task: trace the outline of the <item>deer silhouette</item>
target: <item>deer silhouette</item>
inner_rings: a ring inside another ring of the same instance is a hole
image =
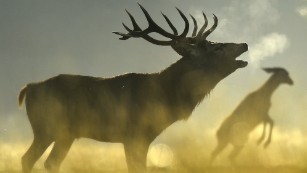
[[[176,121],[187,119],[191,114],[193,110],[216,85],[216,84],[239,68],[245,67],[247,62],[235,59],[248,49],[247,44],[223,43],[218,43],[207,41],[207,36],[214,31],[219,20],[214,15],[214,25],[205,32],[208,22],[205,14],[203,13],[205,23],[198,32],[197,22],[193,16],[194,29],[191,37],[186,37],[189,30],[189,22],[185,15],[177,9],[185,24],[183,32],[179,35],[176,29],[167,16],[162,14],[174,33],[169,33],[156,24],[145,9],[139,4],[149,24],[148,28],[141,30],[132,15],[126,11],[132,22],[134,28],[132,29],[123,24],[128,33],[113,32],[121,36],[120,40],[126,40],[130,38],[142,38],[153,44],[164,46],[171,46],[182,58],[178,61],[159,73],[145,74],[130,73],[110,78],[102,78],[86,76],[62,74],[41,82],[27,84],[19,93],[19,105],[23,103],[24,97],[28,117],[33,130],[34,136],[33,142],[22,158],[22,168],[24,173],[30,173],[35,163],[50,144],[55,142],[50,154],[45,162],[45,168],[53,172],[58,172],[61,164],[73,142],[77,138],[91,138],[99,141],[123,144],[129,172],[145,172],[147,154],[150,143],[165,129]],[[147,35],[154,32],[171,40],[159,40]]]
[[[240,152],[247,141],[249,133],[259,124],[263,123],[263,131],[261,136],[257,142],[259,144],[264,140],[266,131],[266,125],[269,124],[270,128],[268,137],[264,145],[265,148],[270,144],[272,136],[272,131],[274,122],[269,115],[269,110],[271,106],[271,99],[273,92],[277,89],[280,84],[286,84],[293,85],[293,82],[288,73],[285,69],[281,68],[263,68],[264,71],[272,74],[270,78],[266,81],[264,85],[257,90],[247,95],[234,111],[231,115],[226,118],[221,125],[216,134],[218,144],[212,153],[210,163],[211,164],[215,158],[228,144],[232,144],[234,148],[229,156],[230,161],[234,164],[234,160]]]

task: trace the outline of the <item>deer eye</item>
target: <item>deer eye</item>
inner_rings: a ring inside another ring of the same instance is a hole
[[[214,51],[221,51],[223,49],[219,46],[218,46],[214,48]]]

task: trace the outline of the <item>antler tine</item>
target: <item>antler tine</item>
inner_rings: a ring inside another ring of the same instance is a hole
[[[142,34],[147,34],[153,32],[154,32],[158,33],[166,37],[173,39],[177,38],[176,37],[175,35],[169,33],[156,24],[151,17],[144,7],[138,3],[138,4],[143,12],[148,22],[149,26],[148,28],[143,31],[142,32],[141,30]]]
[[[208,35],[214,31],[218,24],[218,20],[216,16],[213,14],[214,23],[213,26],[202,35],[202,38],[206,39]]]
[[[112,31],[112,33],[122,36],[122,37],[118,39],[122,40],[126,40],[130,38],[130,37],[134,37],[132,35],[120,32],[114,31]],[[124,27],[128,32],[133,30],[130,30],[123,22],[122,24]]]
[[[208,21],[206,16],[204,12],[202,12],[205,22],[201,29],[199,31],[196,37],[199,38],[201,37],[206,28],[208,24]]]
[[[195,18],[190,14],[191,17],[193,21],[194,25],[194,27],[192,35],[193,37],[196,36],[197,30],[198,28],[197,23]]]
[[[125,9],[125,10],[129,17],[133,25],[133,28],[135,29],[132,30],[123,23],[122,24],[126,30],[130,33],[134,31],[141,31],[141,29],[136,22],[134,18],[129,12],[129,11]],[[126,40],[130,38],[131,37],[133,36],[131,34],[127,34],[118,32],[112,32],[118,35],[121,35],[122,37],[118,39],[122,40]],[[135,35],[134,37],[136,37]]]
[[[112,31],[112,33],[122,36],[122,37],[118,39],[122,40],[126,40],[130,38],[131,36],[127,34],[115,31]]]
[[[133,28],[135,29],[132,30],[123,23],[122,24],[126,30],[130,33],[134,31],[141,31],[141,29],[136,22],[134,18],[131,14],[126,8],[125,10],[129,17],[133,25]],[[122,37],[118,39],[122,40],[126,40],[130,38],[131,37],[139,37],[137,36],[132,36],[131,34],[127,34],[119,32],[112,32],[115,34],[122,36]]]
[[[134,29],[134,31],[141,31],[141,29],[136,22],[134,18],[130,13],[129,11],[125,9],[125,10],[129,17],[133,25]]]
[[[185,26],[184,30],[180,36],[178,36],[182,38],[187,36],[189,29],[189,24],[188,20],[181,10],[176,7],[177,10],[184,21],[185,22]]]
[[[174,26],[166,15],[161,11],[161,13],[170,27],[172,30],[174,34],[174,35],[178,35],[178,31],[177,30]]]

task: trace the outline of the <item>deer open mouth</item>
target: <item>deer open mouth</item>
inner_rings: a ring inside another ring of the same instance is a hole
[[[248,62],[246,61],[240,60],[236,60],[236,65],[237,63],[238,68],[243,68],[247,66],[248,64]]]
[[[248,64],[248,62],[243,60],[236,60],[237,67],[239,68],[243,68],[247,66]],[[248,50],[248,45],[245,43],[243,43],[241,47],[242,48],[242,52],[239,56]]]

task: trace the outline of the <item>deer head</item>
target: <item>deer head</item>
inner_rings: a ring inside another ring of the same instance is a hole
[[[274,77],[277,81],[278,82],[282,84],[282,83],[286,84],[293,85],[293,81],[290,77],[288,71],[283,68],[278,67],[274,67],[272,68],[263,68],[264,71],[268,73],[272,73]]]
[[[143,12],[148,22],[148,26],[146,29],[142,30],[136,22],[133,16],[126,10],[126,11],[132,22],[133,28],[132,30],[123,23],[124,28],[128,31],[128,33],[112,32],[123,37],[119,38],[122,40],[126,40],[132,37],[137,38],[141,37],[151,43],[162,46],[170,46],[180,55],[185,59],[187,59],[194,68],[202,68],[208,70],[213,69],[212,73],[218,72],[218,74],[222,79],[236,70],[236,69],[245,67],[248,63],[242,60],[236,60],[236,58],[249,49],[246,43],[237,44],[235,43],[219,43],[208,41],[207,38],[215,29],[217,27],[218,21],[217,17],[213,14],[214,23],[212,27],[206,31],[205,30],[208,24],[207,16],[203,12],[203,15],[205,22],[197,33],[198,28],[197,23],[194,17],[190,15],[193,21],[194,25],[193,33],[191,37],[187,37],[189,29],[189,24],[188,20],[184,14],[177,8],[176,8],[179,13],[185,24],[184,31],[180,34],[178,34],[177,30],[166,15],[162,14],[166,21],[170,27],[173,33],[168,32],[163,29],[155,23],[143,6],[138,4]],[[151,33],[156,33],[171,40],[158,40],[148,35]]]

